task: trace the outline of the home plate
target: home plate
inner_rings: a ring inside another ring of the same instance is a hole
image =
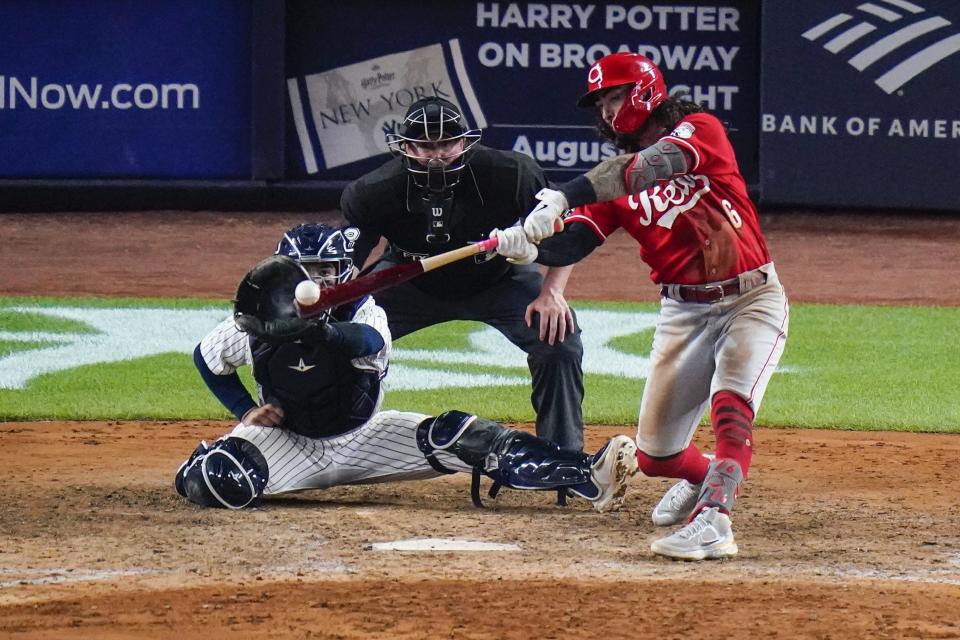
[[[520,551],[519,545],[456,539],[444,539],[429,538],[425,539],[412,539],[370,544],[369,549],[377,551],[414,551],[418,552],[441,551],[451,552],[468,551]]]

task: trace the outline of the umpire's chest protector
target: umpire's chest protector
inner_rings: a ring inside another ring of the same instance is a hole
[[[350,360],[323,345],[314,345],[297,342],[274,345],[256,341],[252,344],[254,357],[254,376],[261,388],[264,401],[279,404],[284,412],[284,427],[299,434],[311,437],[328,437],[349,431],[369,420],[375,410],[379,392],[379,376],[374,372],[360,370],[351,365]]]

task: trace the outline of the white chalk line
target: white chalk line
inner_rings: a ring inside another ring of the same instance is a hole
[[[63,568],[43,569],[14,569],[0,568],[0,575],[12,575],[21,577],[0,582],[0,589],[15,587],[54,584],[110,580],[114,578],[164,573],[169,571],[158,569],[80,570]],[[33,575],[38,577],[28,577]]]
[[[181,573],[192,578],[193,573],[186,569],[144,568],[130,569],[109,569],[105,570],[76,568],[71,569],[58,567],[50,568],[25,568],[21,569],[0,567],[0,576],[8,579],[0,581],[0,589],[8,589],[17,587],[87,582],[106,581],[135,576],[146,576]],[[249,568],[249,574],[288,575],[295,575],[303,573],[316,573],[337,574],[356,573],[356,570],[338,561],[323,560],[296,564],[254,566]]]

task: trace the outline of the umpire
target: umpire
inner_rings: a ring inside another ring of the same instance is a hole
[[[512,226],[538,203],[534,195],[547,185],[542,169],[528,156],[481,146],[479,130],[467,130],[459,107],[437,96],[412,103],[397,133],[388,135],[388,145],[396,157],[350,184],[342,194],[341,209],[347,221],[362,230],[355,251],[356,264],[363,264],[382,236],[388,243],[383,256],[367,270],[377,270],[408,261],[435,255],[487,238],[493,229]],[[568,449],[583,449],[582,401],[584,392],[581,362],[583,350],[576,319],[562,295],[571,268],[551,268],[544,277],[536,265],[516,265],[493,253],[444,267],[377,294],[377,301],[387,314],[390,330],[395,339],[429,326],[453,320],[476,320],[494,327],[525,352],[532,378],[531,401],[537,415],[536,434]]]

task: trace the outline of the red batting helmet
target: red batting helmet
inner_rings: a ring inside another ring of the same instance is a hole
[[[632,133],[640,129],[647,120],[654,109],[667,98],[667,90],[662,73],[650,59],[635,53],[621,52],[608,55],[597,61],[588,71],[587,93],[581,97],[577,104],[581,107],[588,107],[596,103],[599,91],[619,86],[634,84],[634,88],[628,94],[621,108],[611,123],[617,133]]]

